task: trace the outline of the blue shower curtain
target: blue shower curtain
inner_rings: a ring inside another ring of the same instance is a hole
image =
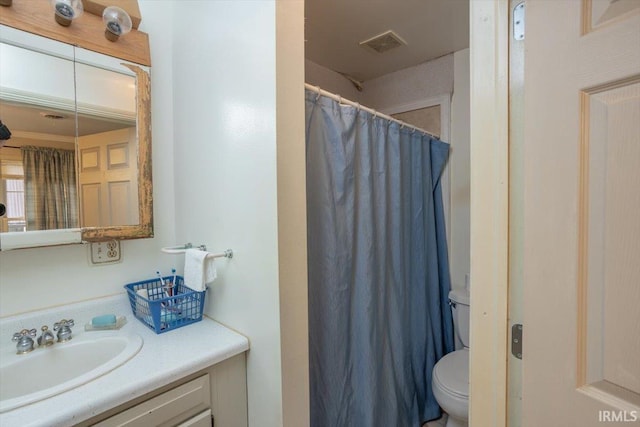
[[[439,358],[453,350],[453,326],[447,298],[450,287],[440,176],[448,156],[448,144],[332,100],[306,90],[307,189],[309,284],[309,326],[311,427],[410,427],[440,416],[440,411],[431,389],[432,368]]]

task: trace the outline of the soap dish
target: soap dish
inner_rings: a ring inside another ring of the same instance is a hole
[[[111,324],[102,326],[95,326],[91,323],[87,323],[84,327],[85,331],[98,331],[111,330],[115,330],[119,329],[126,324],[127,321],[126,316],[117,316],[115,324]]]

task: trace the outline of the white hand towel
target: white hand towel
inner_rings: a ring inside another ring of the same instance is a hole
[[[191,289],[200,292],[206,290],[206,284],[212,282],[216,279],[217,274],[213,258],[206,259],[208,252],[192,248],[185,251],[184,284]]]

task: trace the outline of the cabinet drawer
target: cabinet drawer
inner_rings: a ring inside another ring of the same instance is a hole
[[[113,427],[117,426],[136,427],[165,426],[174,426],[210,408],[210,382],[209,375],[207,374],[150,399],[96,424],[99,427]]]
[[[175,427],[212,427],[212,414],[210,409],[209,409],[197,415],[180,424]]]

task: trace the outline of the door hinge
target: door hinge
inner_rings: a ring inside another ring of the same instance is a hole
[[[525,4],[526,3],[522,2],[515,6],[513,13],[513,36],[515,40],[524,40],[525,36]]]
[[[512,355],[519,359],[522,359],[522,348],[523,328],[523,324],[513,324],[511,332],[511,349]]]

